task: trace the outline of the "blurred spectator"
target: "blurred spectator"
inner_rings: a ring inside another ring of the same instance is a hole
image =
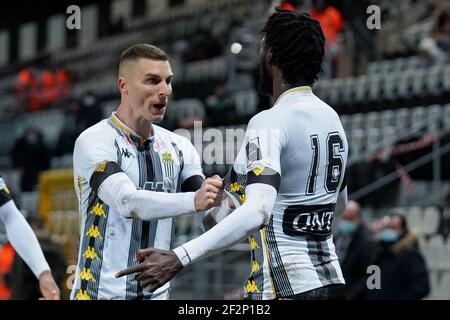
[[[339,5],[345,22],[346,29],[351,30],[354,41],[353,55],[353,62],[355,66],[355,73],[358,74],[365,72],[367,62],[375,60],[376,56],[375,39],[377,33],[373,30],[367,28],[367,20],[368,16],[366,11],[369,6],[373,4],[373,0],[347,0],[345,1],[334,1],[335,5]]]
[[[45,230],[42,220],[37,216],[30,216],[27,220],[37,237],[45,257],[52,271],[52,274],[59,288],[61,289],[66,275],[67,264],[62,249],[59,245],[52,241],[49,235]],[[14,261],[10,275],[13,280],[11,284],[11,300],[37,300],[42,297],[39,285],[39,282],[31,270],[21,258],[20,256],[16,255]]]
[[[281,8],[285,10],[299,10],[304,3],[304,1],[302,0],[290,0],[286,1],[281,1],[280,5],[280,9]]]
[[[24,135],[15,142],[12,152],[12,161],[14,168],[19,169],[21,174],[21,191],[24,192],[33,191],[38,183],[38,176],[40,172],[49,168],[50,154],[49,149],[44,140],[42,133],[36,128],[31,127],[26,131]]]
[[[73,153],[75,142],[78,137],[86,128],[86,126],[84,122],[77,120],[76,123],[75,128],[72,126],[65,126],[61,132],[59,137],[53,154],[57,157],[67,155]]]
[[[205,28],[200,28],[189,41],[189,46],[182,56],[184,62],[190,62],[209,59],[221,55],[223,51],[221,46],[219,40],[212,35],[209,29]]]
[[[19,73],[17,77],[16,84],[16,96],[21,106],[20,113],[29,109],[30,103],[31,92],[36,85],[36,80],[33,75],[32,71],[28,68],[23,68]]]
[[[16,95],[22,107],[22,111],[38,111],[45,107],[49,107],[54,102],[58,99],[65,97],[70,93],[70,74],[68,70],[64,69],[59,69],[54,72],[50,70],[44,70],[42,71],[31,68],[24,68],[19,73],[16,82]]]
[[[433,33],[430,37],[425,38],[420,42],[419,47],[419,53],[429,59],[436,63],[441,63],[445,61],[448,57],[450,52],[450,11],[447,7],[438,15],[435,27]]]
[[[72,78],[71,71],[70,73],[67,69],[61,68],[63,69],[58,69],[54,74],[54,78],[55,76],[58,98],[60,98],[67,97],[71,92],[71,76]]]
[[[230,123],[230,119],[235,118],[235,106],[231,96],[228,91],[225,83],[220,83],[215,87],[213,95],[208,97],[206,100],[206,107],[207,115],[210,121],[210,125],[225,125]]]
[[[58,94],[57,81],[54,74],[48,70],[44,70],[41,74],[39,79],[39,83],[40,87],[38,93],[40,96],[40,103],[43,108],[47,107],[58,98]]]
[[[312,3],[311,15],[314,19],[318,20],[322,28],[326,38],[326,48],[337,44],[338,33],[343,30],[343,19],[341,13],[335,8],[327,4],[326,0],[313,0]]]
[[[345,210],[340,216],[340,221],[335,239],[336,252],[339,258],[344,278],[346,283],[345,290],[345,295],[347,300],[361,299],[365,298],[367,274],[367,267],[372,264],[374,256],[374,241],[362,217],[360,205],[354,201],[349,201]]]
[[[441,208],[441,214],[439,226],[438,231],[439,234],[442,234],[445,239],[447,239],[450,233],[450,191],[446,196],[444,200],[443,206]]]
[[[339,49],[338,46],[338,35],[343,29],[343,19],[341,13],[335,8],[327,4],[325,0],[312,0],[311,16],[315,19],[318,20],[326,37],[325,48],[325,54],[323,68],[324,76],[328,78],[333,77],[333,64]]]
[[[384,219],[384,226],[377,235],[379,242],[377,253],[374,264],[380,267],[381,285],[380,289],[367,290],[367,299],[372,300],[404,300],[421,299],[428,295],[430,291],[428,273],[424,259],[418,249],[418,236],[409,232],[405,216],[403,214],[395,212]]]
[[[103,119],[103,113],[96,96],[93,92],[87,92],[85,96],[81,99],[80,108],[78,111],[77,119],[76,121],[80,126],[84,126],[84,128],[90,127]]]

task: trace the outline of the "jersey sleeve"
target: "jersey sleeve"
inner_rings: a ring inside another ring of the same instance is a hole
[[[281,151],[286,144],[287,139],[283,129],[274,122],[269,119],[268,114],[258,117],[254,117],[249,123],[242,148],[246,148],[242,151],[244,162],[246,165],[246,173],[249,179],[248,184],[252,182],[252,177],[256,177],[273,176],[277,174],[281,177]],[[257,180],[265,180],[262,178],[258,178]],[[278,190],[278,186],[273,186]]]
[[[4,180],[0,174],[0,207],[12,199],[10,195],[10,192]]]
[[[224,178],[224,187],[227,194],[232,199],[236,206],[242,204],[245,200],[245,189],[249,184],[260,183],[271,185],[278,191],[281,179],[282,172],[281,167],[281,155],[282,149],[287,145],[287,137],[284,130],[277,123],[274,119],[270,119],[270,113],[263,113],[257,115],[249,122],[243,143],[233,166]]]
[[[83,135],[78,138],[75,144],[74,153],[74,175],[79,176],[88,181],[92,189],[97,192],[98,188],[105,179],[111,175],[118,172],[122,172],[117,162],[117,151],[112,138],[105,136],[105,132],[97,136],[89,135]]]
[[[191,177],[195,176],[199,176],[204,178],[204,175],[202,169],[200,157],[197,151],[189,140],[183,137],[179,141],[177,145],[178,150],[179,154],[180,161],[182,161],[181,178],[181,183],[183,183]]]

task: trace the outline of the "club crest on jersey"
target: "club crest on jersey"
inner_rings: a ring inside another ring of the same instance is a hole
[[[162,161],[164,165],[165,173],[166,177],[170,178],[171,179],[175,178],[175,166],[173,158],[171,153],[167,152],[164,152],[162,155]]]

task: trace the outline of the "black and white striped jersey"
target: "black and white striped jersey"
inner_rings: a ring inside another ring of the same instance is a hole
[[[344,281],[332,239],[331,227],[334,209],[343,181],[348,152],[347,140],[339,118],[335,111],[313,94],[310,87],[298,87],[287,91],[279,98],[273,107],[254,116],[249,123],[243,145],[230,172],[224,180],[225,188],[233,197],[237,206],[245,200],[244,188],[247,184],[260,182],[273,185],[278,192],[268,225],[249,238],[251,249],[251,274],[245,285],[246,296],[250,299],[270,299],[290,296],[328,285],[344,283]]]
[[[171,248],[173,229],[173,218],[147,221],[136,219],[127,219],[99,199],[97,192],[100,183],[91,178],[96,171],[95,177],[111,174],[108,163],[113,162],[117,163],[121,170],[126,173],[137,187],[146,190],[174,193],[180,191],[181,184],[189,178],[196,175],[203,176],[199,156],[190,141],[158,126],[154,125],[154,136],[149,139],[144,139],[118,119],[114,112],[110,117],[85,130],[76,141],[74,152],[74,182],[79,203],[81,226],[80,241],[76,277],[71,294],[71,299],[167,299],[169,292],[169,284],[165,285],[152,294],[147,289],[142,289],[132,275],[120,278],[115,278],[116,273],[135,264],[133,260],[138,250],[142,248],[153,247],[167,250]]]

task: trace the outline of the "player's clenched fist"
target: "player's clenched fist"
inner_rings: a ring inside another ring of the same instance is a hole
[[[223,191],[223,182],[221,178],[217,175],[212,177],[205,180],[202,185],[200,189],[196,191],[194,200],[195,202],[195,209],[198,211],[204,211],[213,207],[221,206],[220,205],[222,199]]]

